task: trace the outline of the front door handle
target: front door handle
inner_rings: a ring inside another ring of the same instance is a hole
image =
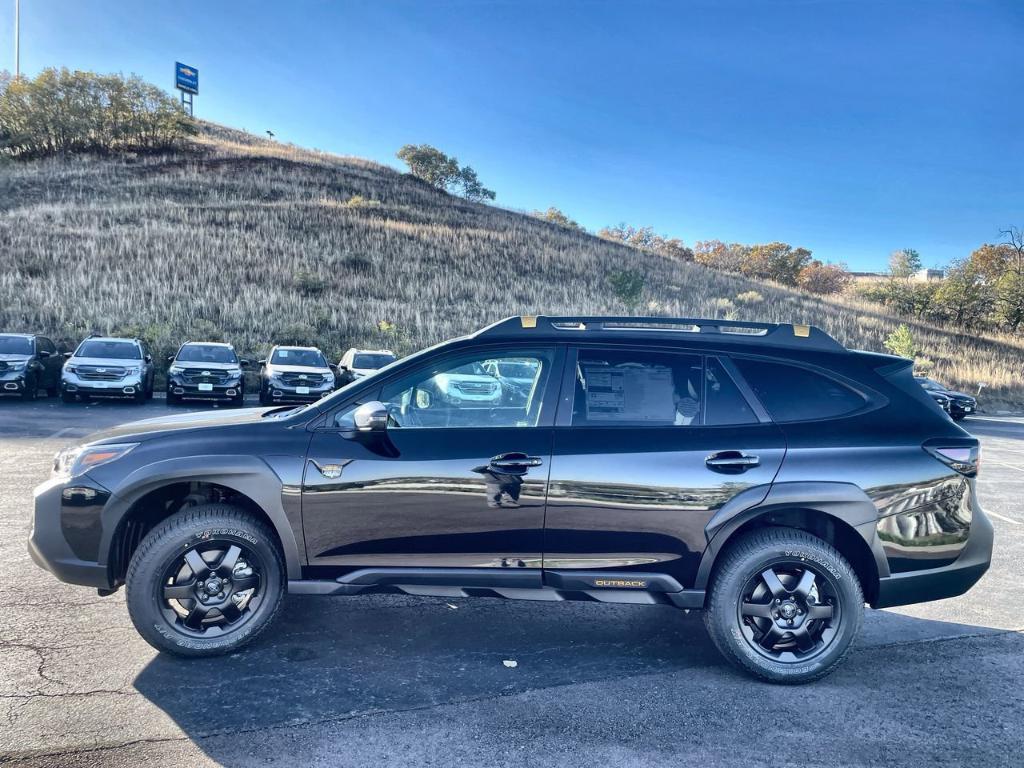
[[[508,454],[502,454],[494,457],[489,461],[490,466],[499,469],[517,469],[542,466],[543,462],[542,458],[534,456],[530,456],[520,453],[510,453]]]
[[[760,460],[758,456],[745,454],[740,451],[723,451],[706,456],[705,464],[712,470],[726,472],[741,472],[760,465]]]

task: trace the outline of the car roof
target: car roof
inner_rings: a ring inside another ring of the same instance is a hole
[[[82,341],[95,341],[112,342],[135,343],[139,343],[138,338],[116,337],[94,336],[90,336]]]
[[[191,345],[208,346],[216,347],[233,348],[233,345],[229,343],[219,342],[193,341],[189,341],[182,343],[182,347]]]
[[[30,338],[34,338],[40,334],[35,334],[7,332],[2,332],[4,333],[0,333],[0,336],[5,337]]]
[[[307,346],[289,345],[274,345],[272,350],[283,349],[294,350],[321,351],[318,347]]]
[[[383,354],[394,355],[393,351],[385,349],[370,349],[350,348],[346,353],[346,354],[350,352],[356,354]]]

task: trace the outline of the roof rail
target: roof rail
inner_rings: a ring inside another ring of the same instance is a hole
[[[819,328],[810,325],[783,323],[769,323],[713,319],[665,317],[607,316],[538,316],[509,317],[482,329],[472,336],[480,338],[512,337],[523,338],[540,332],[547,333],[585,334],[589,338],[595,337],[612,338],[625,332],[664,337],[692,334],[703,341],[728,342],[759,344],[825,351],[846,351],[845,347]]]

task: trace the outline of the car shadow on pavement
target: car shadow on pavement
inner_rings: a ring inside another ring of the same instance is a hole
[[[289,597],[275,625],[249,647],[231,656],[187,661],[166,655],[156,656],[135,680],[135,688],[173,719],[182,730],[214,759],[231,765],[232,755],[213,754],[224,740],[205,737],[301,724],[337,723],[362,715],[415,710],[452,703],[481,701],[531,690],[692,670],[705,684],[724,685],[770,696],[783,688],[762,684],[731,669],[712,645],[696,612],[686,615],[674,608],[583,603],[545,604],[491,600],[444,600],[397,597],[336,598]],[[981,627],[913,618],[889,612],[868,611],[858,647],[935,647],[933,640],[1002,633]],[[879,656],[854,652],[835,675],[810,687],[896,686],[897,660],[892,670],[878,670]],[[962,674],[964,682],[973,677],[969,660],[964,658]]]

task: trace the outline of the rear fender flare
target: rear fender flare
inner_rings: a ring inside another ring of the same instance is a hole
[[[810,510],[836,519],[854,530],[870,549],[879,578],[889,576],[889,567],[876,532],[878,511],[864,491],[854,484],[838,482],[789,482],[774,484],[759,504],[738,506],[730,503],[722,507],[708,523],[704,530],[708,543],[701,560],[694,585],[695,589],[707,589],[715,561],[734,533],[748,522],[771,513],[797,509]],[[732,501],[741,501],[739,495]]]

